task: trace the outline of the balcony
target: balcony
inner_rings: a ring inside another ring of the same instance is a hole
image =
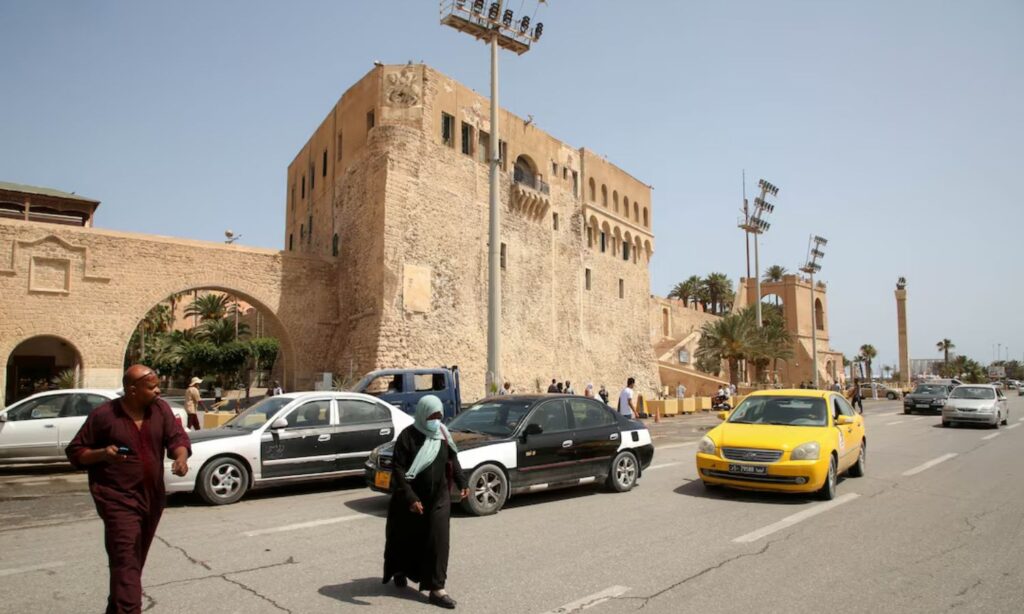
[[[521,173],[519,168],[515,168],[510,203],[511,210],[518,212],[531,219],[540,220],[545,217],[551,205],[548,185],[542,181]]]
[[[513,174],[514,183],[520,184],[546,195],[550,195],[550,190],[549,185],[520,166],[515,166]]]

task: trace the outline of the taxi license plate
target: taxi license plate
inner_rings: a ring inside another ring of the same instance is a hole
[[[390,471],[377,471],[374,479],[374,483],[378,488],[387,489],[390,487],[391,473]]]
[[[751,465],[730,464],[728,470],[731,473],[744,474],[763,475],[767,474],[767,466]]]

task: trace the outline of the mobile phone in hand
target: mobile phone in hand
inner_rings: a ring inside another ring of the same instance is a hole
[[[125,455],[129,455],[133,454],[132,449],[126,446],[119,446],[117,450],[118,454]]]

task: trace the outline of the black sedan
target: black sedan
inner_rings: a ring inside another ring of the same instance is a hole
[[[621,416],[599,401],[582,397],[557,395],[512,395],[485,399],[460,413],[447,425],[459,449],[459,460],[467,476],[471,494],[462,504],[467,511],[476,515],[494,514],[514,494],[600,482],[619,493],[632,489],[644,469],[650,465],[654,452],[650,433],[642,423]],[[393,442],[375,448],[365,464],[366,482],[372,490],[390,493]]]
[[[955,386],[946,384],[922,383],[918,385],[913,391],[905,396],[903,400],[904,410],[904,414],[911,414],[917,411],[941,412],[945,404],[950,392]]]

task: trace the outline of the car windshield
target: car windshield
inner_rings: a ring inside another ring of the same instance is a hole
[[[747,398],[733,411],[728,420],[729,423],[753,424],[765,424],[795,426],[827,426],[826,402],[822,398],[800,397],[766,396],[753,396]]]
[[[918,385],[913,392],[913,394],[924,394],[937,395],[944,394],[946,390],[946,387],[941,385]]]
[[[993,399],[996,397],[994,389],[985,387],[960,386],[954,389],[949,398],[956,399],[982,400]]]
[[[482,433],[502,437],[511,435],[519,425],[529,411],[531,402],[527,401],[505,400],[486,400],[470,407],[459,414],[447,425],[449,430],[454,431]]]
[[[276,396],[266,398],[252,406],[223,425],[225,428],[234,428],[252,431],[257,429],[269,420],[283,407],[293,400],[289,398]]]

